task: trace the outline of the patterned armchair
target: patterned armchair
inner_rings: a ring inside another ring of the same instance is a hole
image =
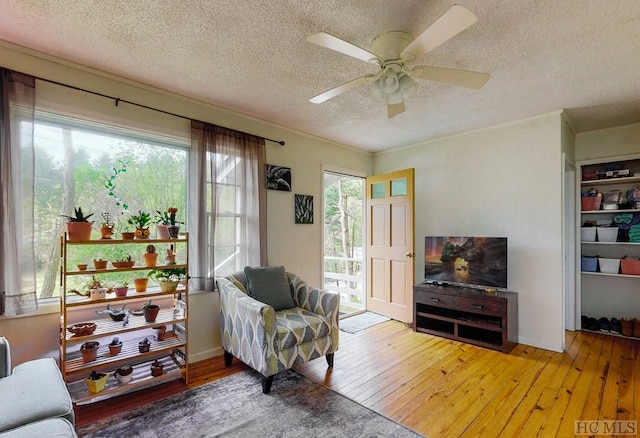
[[[222,343],[225,357],[225,365],[230,366],[234,356],[262,374],[262,389],[265,394],[269,393],[274,375],[291,367],[295,364],[309,361],[324,355],[330,368],[333,367],[334,352],[338,349],[339,330],[338,326],[339,306],[339,295],[311,287],[294,274],[286,273],[287,278],[295,307],[276,311],[273,307],[255,299],[248,295],[248,281],[244,272],[237,272],[231,275],[217,279],[220,296]]]

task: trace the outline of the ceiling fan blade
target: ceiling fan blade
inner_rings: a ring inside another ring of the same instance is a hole
[[[403,101],[397,104],[387,104],[388,119],[390,119],[404,112],[405,110],[404,102]]]
[[[401,54],[401,59],[405,61],[410,62],[422,56],[469,27],[477,21],[477,17],[469,10],[459,5],[453,5],[450,9],[441,16],[428,28],[405,48]]]
[[[367,82],[375,76],[373,74],[369,74],[355,79],[333,88],[309,99],[310,102],[318,104],[326,101],[338,95],[350,90],[358,87]]]
[[[468,88],[479,89],[483,87],[490,78],[490,74],[486,73],[471,71],[438,67],[426,66],[416,66],[411,71],[411,76],[416,78],[435,81]]]
[[[320,32],[309,36],[305,39],[310,42],[318,45],[344,54],[361,60],[367,62],[380,62],[377,56],[370,52],[354,45],[339,38],[324,32]]]

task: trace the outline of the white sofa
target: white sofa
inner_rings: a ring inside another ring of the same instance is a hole
[[[77,437],[74,427],[74,415],[72,401],[60,371],[53,358],[38,359],[26,362],[17,366],[12,370],[10,347],[9,343],[4,337],[0,337],[0,438],[37,437]]]

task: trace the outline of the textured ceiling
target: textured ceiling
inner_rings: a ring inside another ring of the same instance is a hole
[[[417,36],[455,3],[451,1],[399,0],[216,0],[0,0],[0,39],[47,54],[190,97],[366,151],[386,150],[564,108],[577,132],[640,122],[640,0],[464,0],[459,2],[478,17],[477,23],[415,62],[421,64],[489,72],[492,77],[483,89],[475,90],[419,80],[419,92],[406,103],[406,112],[389,120],[384,105],[370,98],[366,85],[321,104],[311,104],[307,99],[346,81],[375,71],[377,67],[307,42],[306,36],[323,30],[366,49],[377,34],[395,29]]]

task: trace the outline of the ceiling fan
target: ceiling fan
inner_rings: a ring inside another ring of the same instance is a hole
[[[470,88],[479,89],[483,87],[491,76],[487,73],[421,65],[409,69],[407,65],[440,45],[472,25],[477,21],[477,17],[469,10],[459,5],[454,5],[420,35],[415,39],[407,33],[396,31],[380,34],[371,42],[370,52],[325,32],[316,33],[307,37],[307,41],[361,60],[379,65],[378,72],[357,78],[333,88],[309,99],[313,103],[322,103],[338,95],[367,83],[372,83],[371,93],[374,97],[387,103],[388,119],[405,112],[404,101],[415,94],[418,88],[414,79],[425,79]]]

